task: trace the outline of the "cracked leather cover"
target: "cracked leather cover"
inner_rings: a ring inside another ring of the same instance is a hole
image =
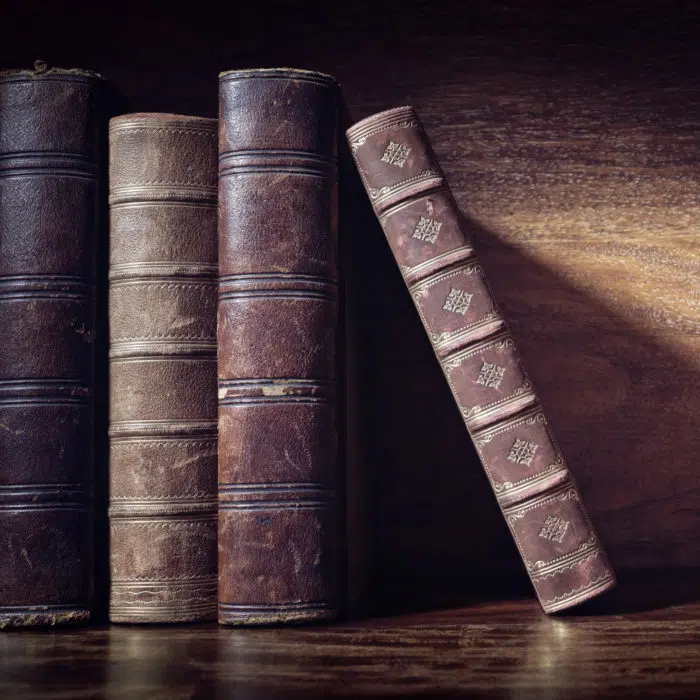
[[[34,71],[15,71],[0,75],[0,324],[7,334],[0,347],[0,627],[82,622],[89,618],[92,604],[93,376],[95,283],[94,261],[97,215],[98,133],[97,96],[101,80],[93,73],[39,67]]]
[[[337,289],[336,250],[336,193],[337,87],[333,79],[322,74],[286,69],[226,72],[220,76],[219,145],[219,238],[220,284],[218,325],[219,365],[219,621],[228,624],[258,624],[333,619],[337,613],[337,476],[338,458],[336,390]]]
[[[110,259],[109,282],[110,357],[110,619],[114,622],[174,622],[216,619],[217,573],[216,544],[216,462],[217,448],[216,359],[217,247],[217,122],[213,119],[167,114],[130,114],[110,120]]]
[[[544,611],[553,612],[576,605],[615,586],[615,577],[532,386],[463,224],[458,210],[418,116],[411,107],[401,107],[373,115],[349,128],[347,135],[356,165],[465,423],[518,548]]]

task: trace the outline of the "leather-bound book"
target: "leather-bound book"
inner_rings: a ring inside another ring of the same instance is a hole
[[[350,148],[371,201],[487,475],[544,610],[549,613],[571,607],[614,587],[615,576],[586,512],[579,493],[493,295],[420,120],[412,107],[401,107],[370,116],[347,130]]]
[[[287,68],[227,72],[220,75],[219,112],[219,255],[220,271],[218,330],[219,352],[219,622],[230,624],[258,624],[329,619],[337,616],[338,559],[336,353],[338,317],[336,253],[337,149],[338,86],[330,76]]]
[[[109,287],[110,352],[110,619],[114,622],[174,622],[216,619],[217,569],[216,536],[217,405],[216,387],[217,224],[217,120],[168,114],[130,114],[110,120],[110,254]]]
[[[0,324],[4,332],[0,355],[0,626],[57,624],[88,620],[92,601],[93,381],[95,278],[94,262],[97,216],[98,134],[97,97],[101,81],[95,74],[74,70],[49,69],[38,63],[35,71],[14,71],[0,75]]]

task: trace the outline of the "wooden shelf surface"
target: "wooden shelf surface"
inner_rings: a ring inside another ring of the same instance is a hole
[[[249,629],[225,628],[213,624],[189,626],[118,626],[68,630],[11,632],[0,635],[0,696],[7,698],[177,698],[374,697],[506,697],[515,698],[698,697],[700,692],[700,603],[684,603],[656,611],[546,617],[534,600],[514,600],[315,627]]]

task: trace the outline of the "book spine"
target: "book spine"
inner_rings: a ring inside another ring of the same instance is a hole
[[[549,613],[576,605],[615,586],[615,578],[539,401],[460,218],[460,214],[416,112],[411,107],[402,107],[371,116],[348,129],[347,135],[356,165],[465,423],[544,610]]]
[[[109,285],[110,359],[110,619],[114,622],[176,622],[215,619],[217,586],[216,490],[217,420],[216,387],[217,223],[217,120],[168,114],[130,114],[110,120],[110,256]]]
[[[337,615],[338,510],[336,496],[338,456],[336,389],[336,350],[338,315],[336,254],[337,206],[337,86],[329,76],[303,71],[275,69],[223,73],[220,77],[219,142],[219,249],[220,271],[218,331],[219,357],[219,622],[229,624],[259,624],[330,619]]]
[[[51,71],[6,73],[0,80],[0,323],[6,336],[0,347],[0,568],[0,627],[84,622],[90,617],[92,602],[93,387],[95,276],[94,261],[97,215],[98,135],[97,95],[100,80],[89,73]]]

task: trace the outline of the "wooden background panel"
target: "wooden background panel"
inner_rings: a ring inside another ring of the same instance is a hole
[[[510,46],[477,36],[465,46],[456,32],[416,41],[388,59],[410,67],[413,50],[424,59],[405,90],[423,118],[490,277],[593,516],[619,567],[693,566],[700,561],[698,514],[700,510],[700,437],[698,429],[700,350],[700,257],[694,225],[700,200],[698,123],[700,92],[689,69],[699,56],[687,43],[665,44],[607,44],[602,52],[590,44],[532,41]],[[411,440],[406,473],[427,473],[432,455],[399,428],[385,441],[388,446]],[[387,375],[380,382],[381,391],[403,397],[391,358],[382,359]],[[379,344],[398,345],[403,314],[389,303],[385,313],[396,325]],[[423,73],[433,45],[439,45],[446,58],[443,72],[438,71],[438,58],[432,59],[432,84]],[[443,452],[457,454],[463,449],[455,434],[441,443]],[[391,464],[407,457],[397,445],[386,458]],[[430,361],[416,344],[415,363]],[[384,95],[397,92],[384,83]],[[415,500],[402,503],[409,512]]]
[[[72,4],[70,14],[58,5],[33,1],[7,3],[0,32],[0,64],[29,65],[37,55],[57,65],[91,67],[106,74],[123,97],[123,108],[216,115],[217,71],[239,67],[289,65],[331,72],[340,80],[352,119],[400,104],[413,104],[421,115],[564,450],[615,564],[623,569],[700,566],[700,334],[700,256],[696,223],[700,201],[700,85],[696,77],[698,12],[693,3],[592,2],[581,6],[550,2],[419,3],[406,0],[348,3],[274,2],[214,9],[206,3],[180,8],[171,3]],[[470,443],[380,231],[348,172],[344,231],[350,237],[361,320],[356,337],[363,382],[362,418],[367,431],[364,498],[370,517],[370,555],[376,591],[471,585],[512,572],[511,584],[527,592],[527,581]]]

